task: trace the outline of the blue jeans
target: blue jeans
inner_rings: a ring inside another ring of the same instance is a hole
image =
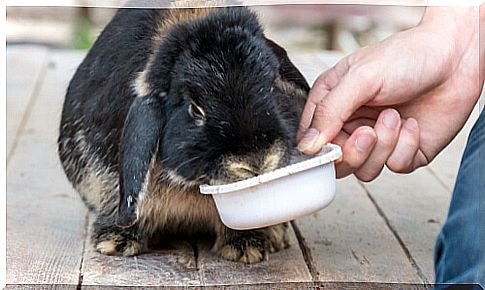
[[[485,109],[475,124],[470,134],[463,156],[455,185],[447,219],[437,239],[435,251],[435,265],[436,283],[443,283],[442,288],[447,284],[481,284],[481,287],[485,288]],[[477,285],[475,285],[472,289],[482,289]]]

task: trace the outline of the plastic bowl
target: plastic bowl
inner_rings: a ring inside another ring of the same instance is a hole
[[[318,154],[310,158],[259,176],[233,183],[222,185],[200,185],[201,194],[212,194],[222,222],[228,227],[237,230],[245,230],[264,227],[292,220],[318,211],[329,205],[335,196],[335,179],[334,161],[342,156],[340,146],[329,144]]]

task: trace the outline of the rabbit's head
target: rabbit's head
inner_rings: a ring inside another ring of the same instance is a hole
[[[222,184],[252,177],[288,165],[290,153],[294,149],[296,129],[300,108],[291,108],[290,96],[281,79],[280,70],[282,65],[273,43],[266,40],[255,16],[246,9],[228,8],[217,10],[198,20],[174,25],[167,32],[144,71],[140,73],[135,85],[139,96],[130,110],[128,119],[139,118],[143,128],[154,124],[157,129],[150,128],[154,133],[152,138],[158,142],[157,159],[163,169],[163,178],[170,182],[185,186],[205,183]],[[134,158],[128,156],[123,168],[129,167]],[[133,109],[138,102],[147,109]],[[131,174],[126,174],[124,183],[130,182]],[[125,136],[131,136],[127,129],[125,125]],[[145,134],[138,143],[144,140]]]

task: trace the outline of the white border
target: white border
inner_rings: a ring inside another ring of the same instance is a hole
[[[273,5],[328,4],[347,4],[370,5],[389,5],[412,6],[478,6],[484,2],[483,0],[469,0],[465,1],[449,0],[300,0],[230,0],[212,0],[204,1],[182,0],[130,0],[74,0],[5,0],[6,6],[56,6],[101,7],[112,8],[119,7],[142,8],[164,8],[176,6],[181,8],[188,7],[225,6],[237,6],[241,5],[248,6]]]
[[[3,152],[2,158],[4,162],[0,169],[0,183],[2,195],[2,199],[0,201],[0,210],[1,220],[0,233],[1,231],[0,240],[0,287],[5,289],[6,281],[6,141],[6,112],[7,108],[6,93],[6,45],[1,45],[1,68],[0,75],[4,75],[4,80],[1,84],[2,105],[0,105],[0,136],[4,137],[0,144],[1,152]],[[5,31],[6,19],[6,6],[2,4],[0,13],[1,15],[1,31],[6,44],[6,35]]]

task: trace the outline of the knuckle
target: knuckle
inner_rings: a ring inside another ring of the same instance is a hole
[[[316,125],[319,125],[324,122],[327,123],[333,123],[333,121],[337,117],[332,113],[333,111],[331,107],[332,106],[327,103],[323,102],[321,102],[315,107],[313,122],[315,122],[320,123]]]
[[[416,151],[419,146],[419,137],[414,138],[412,137],[408,138],[407,137],[404,141],[404,145],[411,150]]]
[[[344,161],[345,167],[350,168],[352,171],[353,172],[355,171],[362,166],[363,162],[363,160],[360,160],[360,159],[353,156],[348,156],[347,158],[346,156]]]
[[[323,103],[318,103],[316,107],[314,112],[314,116],[322,118],[328,115],[327,113],[328,111],[328,105],[327,105]]]
[[[394,137],[387,134],[381,134],[380,137],[378,133],[378,141],[379,146],[387,151],[394,149],[395,146],[397,142],[396,138],[392,138]]]
[[[364,64],[362,65],[356,66],[349,69],[348,77],[358,81],[358,85],[360,90],[361,90],[367,94],[373,94],[379,91],[381,83],[379,74],[379,70],[374,65]]]

